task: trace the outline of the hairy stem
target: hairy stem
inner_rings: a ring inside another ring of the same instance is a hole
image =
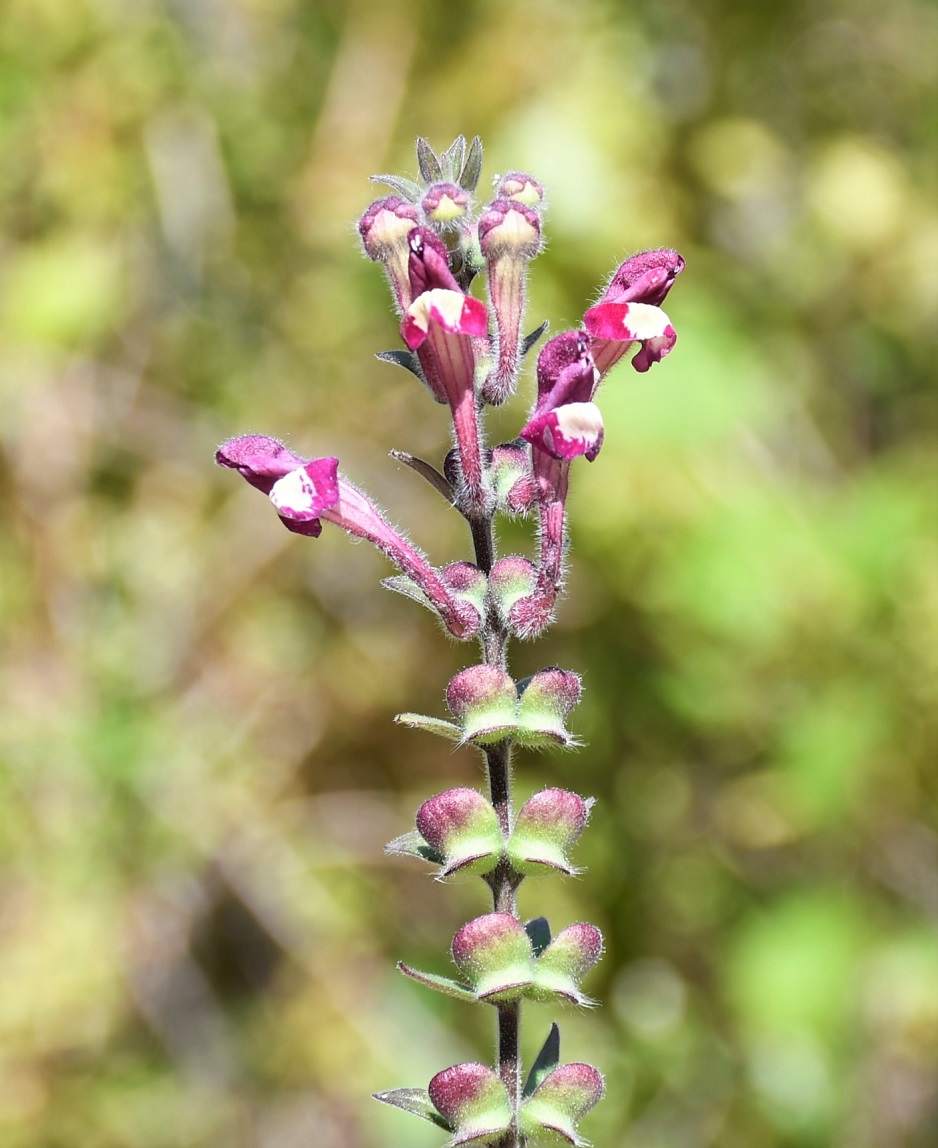
[[[514,1111],[519,1108],[521,1096],[520,1022],[520,1001],[497,1004],[497,1071],[508,1092]],[[511,797],[511,740],[507,739],[485,748],[485,752],[490,799],[496,811],[503,836],[507,840],[512,828],[513,816]],[[516,891],[521,879],[505,859],[485,878],[492,891],[494,912],[509,913],[517,918]],[[507,668],[508,635],[497,618],[490,614],[485,622],[481,636],[483,654],[486,664]],[[496,556],[492,520],[491,516],[470,521],[477,565],[486,573],[490,572]],[[498,1148],[519,1148],[521,1141],[517,1129],[512,1127],[500,1141]]]

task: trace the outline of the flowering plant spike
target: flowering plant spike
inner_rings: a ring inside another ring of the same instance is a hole
[[[398,965],[416,983],[494,1011],[497,1044],[491,1065],[470,1062],[441,1069],[425,1087],[402,1087],[378,1094],[376,1099],[434,1123],[457,1145],[517,1148],[545,1141],[584,1145],[577,1124],[604,1094],[603,1077],[588,1063],[560,1063],[560,1031],[555,1023],[524,1081],[519,1046],[521,1006],[591,1005],[579,985],[603,952],[600,930],[585,922],[566,923],[554,936],[544,917],[525,922],[518,916],[517,887],[529,876],[576,873],[570,854],[588,821],[592,800],[560,788],[543,789],[514,810],[510,758],[514,747],[554,751],[578,745],[566,724],[581,695],[577,674],[550,666],[520,681],[509,672],[509,641],[536,637],[553,621],[569,543],[566,503],[573,460],[597,460],[605,433],[597,393],[608,372],[629,352],[634,370],[644,372],[672,351],[677,334],[661,306],[685,262],[670,248],[641,252],[623,261],[579,327],[550,337],[536,356],[536,389],[530,414],[512,442],[491,445],[485,440],[485,407],[503,404],[518,386],[525,360],[548,327],[546,322],[525,334],[526,280],[530,264],[543,248],[544,189],[534,177],[516,170],[495,179],[489,202],[475,201],[482,165],[482,142],[461,137],[438,156],[424,138],[417,141],[419,181],[392,175],[373,177],[393,192],[368,205],[358,223],[363,251],[386,271],[403,344],[377,357],[409,371],[449,413],[453,446],[438,468],[399,449],[391,454],[430,482],[465,519],[473,552],[437,568],[342,471],[336,457],[304,459],[273,438],[249,434],[222,443],[215,458],[268,497],[287,529],[316,539],[326,521],[378,547],[397,570],[383,584],[429,607],[453,639],[478,643],[480,653],[448,683],[445,696],[451,718],[405,713],[397,721],[478,750],[484,766],[485,790],[458,786],[427,799],[416,813],[416,828],[389,843],[388,853],[414,855],[436,866],[440,881],[458,873],[478,877],[488,888],[487,904],[455,934],[450,954],[461,979]],[[537,542],[532,555],[497,555],[494,526],[502,514],[538,517]],[[471,293],[476,278],[485,279],[485,291]]]

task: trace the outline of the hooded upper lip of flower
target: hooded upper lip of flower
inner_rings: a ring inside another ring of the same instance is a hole
[[[219,465],[237,470],[248,483],[269,496],[286,527],[294,532],[317,537],[321,532],[320,516],[339,501],[338,459],[334,458],[304,460],[276,440],[260,435],[245,435],[227,441],[216,451],[216,461]]]
[[[537,368],[538,398],[532,417],[520,433],[520,437],[531,444],[535,450],[565,461],[583,454],[591,461],[597,456],[603,440],[603,426],[600,412],[591,400],[600,379],[590,352],[590,337],[583,331],[569,331],[560,334],[546,343],[539,356]]]
[[[587,311],[584,317],[584,325],[592,338],[591,350],[601,377],[605,375],[637,340],[643,345],[631,361],[635,371],[644,372],[669,353],[678,337],[666,314],[660,307],[684,264],[683,258],[672,249],[657,249],[640,253],[627,259],[615,272],[599,303]]]
[[[661,307],[676,278],[684,270],[685,262],[681,255],[672,249],[655,249],[642,252],[627,259],[617,269],[602,297],[601,302],[639,302]]]

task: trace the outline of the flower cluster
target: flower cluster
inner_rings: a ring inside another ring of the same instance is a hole
[[[588,923],[572,923],[553,936],[545,918],[523,922],[517,912],[516,889],[527,876],[576,872],[569,856],[588,819],[592,800],[556,787],[537,792],[516,812],[511,802],[511,748],[554,749],[577,745],[566,723],[581,694],[579,676],[552,666],[518,682],[508,672],[508,642],[538,636],[553,619],[568,542],[566,505],[572,460],[598,458],[605,434],[596,391],[615,364],[630,352],[633,369],[644,372],[671,352],[677,335],[661,305],[685,263],[671,249],[647,250],[624,261],[578,327],[549,338],[536,357],[536,394],[529,415],[514,441],[488,446],[483,412],[514,394],[525,359],[546,331],[546,323],[525,335],[526,273],[541,249],[546,194],[536,179],[516,170],[496,179],[490,202],[474,204],[482,163],[481,142],[460,137],[440,155],[418,140],[419,182],[392,175],[374,177],[392,192],[368,205],[358,224],[364,253],[384,268],[400,323],[401,346],[378,356],[411,372],[449,413],[454,444],[439,468],[399,450],[393,454],[438,489],[467,521],[473,556],[438,568],[386,518],[375,502],[341,474],[337,458],[303,459],[275,439],[255,434],[231,439],[220,447],[215,458],[269,497],[286,528],[316,538],[327,521],[379,548],[398,570],[383,584],[426,605],[455,639],[479,641],[483,660],[457,673],[445,691],[452,720],[407,712],[398,721],[481,751],[489,792],[455,787],[427,800],[417,812],[415,829],[391,842],[387,852],[419,856],[435,865],[440,880],[458,872],[479,875],[491,891],[492,908],[457,931],[450,951],[460,979],[398,966],[419,984],[497,1010],[498,1049],[494,1064],[460,1063],[437,1074],[426,1089],[402,1088],[379,1094],[378,1099],[431,1121],[451,1134],[448,1144],[513,1148],[543,1136],[580,1146],[579,1121],[602,1096],[604,1082],[595,1067],[560,1063],[559,1029],[554,1024],[522,1087],[518,1041],[521,1002],[591,1004],[579,984],[603,952],[600,931]],[[538,516],[537,555],[496,555],[494,523],[499,514]],[[477,278],[485,282],[487,302],[471,293]]]

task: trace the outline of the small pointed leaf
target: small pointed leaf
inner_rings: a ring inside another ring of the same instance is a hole
[[[524,926],[526,932],[531,940],[535,956],[538,957],[547,948],[551,941],[551,933],[548,920],[544,917],[539,917],[526,922]]]
[[[440,162],[444,178],[453,182],[457,182],[457,175],[462,171],[466,150],[466,140],[464,135],[460,134],[446,150],[440,155]]]
[[[420,729],[458,743],[462,738],[462,729],[453,723],[426,715],[407,712],[397,715],[394,719],[396,723],[415,729]]]
[[[383,174],[370,177],[371,182],[385,185],[391,188],[404,198],[415,203],[419,201],[423,193],[419,185],[415,182],[406,178],[388,174]]]
[[[397,450],[391,450],[390,456],[412,469],[427,481],[445,498],[451,503],[454,499],[454,495],[452,487],[448,480],[430,464],[405,451]]]
[[[476,995],[472,989],[450,978],[428,973],[414,969],[400,961],[397,966],[398,970],[406,976],[427,987],[456,998],[469,1001],[476,1001]]]
[[[402,1088],[380,1093],[373,1094],[373,1098],[381,1102],[423,1118],[449,1132],[453,1131],[453,1127],[437,1110],[430,1100],[427,1090],[415,1088]]]
[[[381,580],[381,585],[388,589],[411,599],[423,605],[432,610],[432,606],[418,586],[407,575],[392,575]]]
[[[416,148],[418,164],[421,175],[428,184],[440,181],[442,177],[442,171],[439,159],[427,140],[423,137],[417,137]]]
[[[394,839],[386,844],[385,851],[387,855],[420,857],[435,864],[443,864],[445,858],[440,852],[429,845],[417,831],[413,830]]]
[[[523,338],[521,350],[522,357],[526,355],[548,329],[550,320],[546,320],[535,329]]]
[[[376,353],[375,357],[379,359],[402,367],[414,374],[421,382],[425,383],[425,378],[416,354],[409,350],[400,348]]]
[[[480,137],[475,135],[469,145],[468,150],[458,181],[459,185],[465,190],[471,193],[475,192],[482,169],[483,155],[483,149]]]
[[[530,1070],[523,1092],[523,1099],[529,1097],[535,1090],[546,1076],[559,1064],[560,1054],[560,1031],[557,1023],[552,1023],[550,1031]]]

